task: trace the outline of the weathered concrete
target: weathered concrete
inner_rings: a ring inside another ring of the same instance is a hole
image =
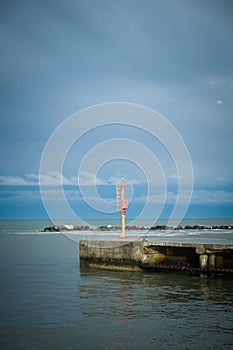
[[[170,265],[171,264],[196,267],[207,268],[233,268],[233,245],[212,244],[179,242],[144,242],[144,253],[147,257],[150,251],[158,252],[164,254],[165,256],[163,263]]]
[[[81,261],[85,261],[94,266],[102,266],[106,268],[109,266],[109,269],[114,269],[114,265],[116,268],[123,267],[132,268],[133,270],[140,265],[141,261],[143,247],[141,242],[129,242],[121,246],[119,241],[80,241],[79,245],[80,253],[80,257]]]
[[[84,240],[79,242],[80,256],[80,261],[87,264],[91,267],[95,267],[109,269],[134,270],[176,270],[212,273],[233,273],[233,245],[207,244],[180,242],[154,242],[132,241],[126,241],[122,245],[122,240],[114,241],[87,241]]]

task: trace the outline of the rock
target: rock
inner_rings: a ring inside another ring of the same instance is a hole
[[[64,228],[68,230],[74,230],[74,225],[64,225]]]
[[[52,227],[48,227],[44,228],[43,232],[60,232],[59,228],[56,226],[50,226]]]
[[[112,228],[109,228],[106,224],[105,226],[101,226],[100,225],[99,230],[104,231],[108,231]]]

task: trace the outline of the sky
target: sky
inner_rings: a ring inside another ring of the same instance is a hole
[[[191,158],[194,178],[192,198],[185,217],[196,218],[233,218],[233,169],[232,165],[233,101],[233,3],[229,0],[145,0],[93,1],[70,0],[0,1],[0,100],[0,149],[1,155],[0,178],[0,219],[45,219],[49,216],[42,202],[39,184],[40,162],[46,144],[54,131],[72,115],[96,105],[113,102],[122,102],[144,106],[157,112],[171,124],[184,141]],[[69,204],[81,218],[100,218],[117,214],[100,212],[86,203],[79,185],[81,185],[88,198],[88,188],[97,182],[97,192],[110,203],[115,198],[115,186],[122,176],[127,179],[127,194],[132,200],[127,214],[134,219],[143,208],[148,194],[147,174],[135,162],[118,158],[102,164],[95,174],[86,171],[81,174],[78,183],[77,176],[79,167],[93,148],[116,137],[141,143],[157,157],[166,179],[166,199],[163,209],[159,189],[162,183],[154,181],[149,216],[161,209],[161,217],[169,217],[178,192],[176,165],[167,150],[158,139],[133,126],[108,124],[91,130],[73,144],[64,161],[62,177],[65,195]],[[58,206],[57,186],[61,175],[51,168],[51,173],[43,178],[49,200]],[[92,117],[93,124],[102,117],[98,113]],[[108,143],[110,155],[116,149]],[[63,214],[58,209],[58,216]]]

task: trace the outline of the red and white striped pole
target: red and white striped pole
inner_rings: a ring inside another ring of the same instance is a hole
[[[120,237],[121,238],[127,238],[126,232],[125,229],[125,224],[126,210],[128,207],[128,200],[125,199],[125,187],[124,178],[122,178],[120,188],[116,188],[116,204],[117,210],[120,210],[121,214],[122,231]]]

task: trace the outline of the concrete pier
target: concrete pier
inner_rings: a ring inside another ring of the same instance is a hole
[[[86,262],[89,266],[114,270],[140,270],[140,266],[142,257],[142,242],[128,242],[122,246],[121,241],[86,241],[84,240],[79,242],[80,259],[81,263]]]
[[[83,240],[79,242],[80,258],[81,264],[86,264],[94,268],[98,268],[114,270],[131,270],[135,271],[150,270],[148,271],[165,270],[184,271],[198,273],[210,273],[233,274],[233,245],[229,244],[224,245],[220,244],[190,243],[192,242],[158,242],[128,241],[123,244],[121,240],[107,241],[93,241]]]

